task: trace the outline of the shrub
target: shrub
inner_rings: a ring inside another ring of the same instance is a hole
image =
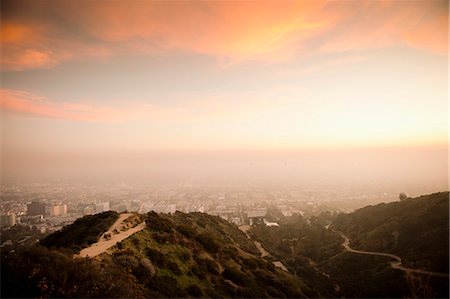
[[[169,297],[176,298],[184,297],[186,296],[186,292],[182,289],[175,278],[169,276],[163,275],[159,276],[155,276],[150,283],[150,287],[154,290],[163,294]]]
[[[119,217],[118,213],[111,211],[98,214],[85,216],[76,220],[73,224],[64,227],[60,230],[48,236],[44,239],[40,241],[40,245],[50,248],[54,247],[57,248],[68,248],[75,252],[79,252],[80,248],[88,247],[89,245],[98,241],[102,234],[110,228]]]
[[[173,262],[168,262],[167,264],[167,268],[172,271],[175,275],[181,275],[182,273],[182,272],[179,267],[177,263]]]
[[[161,268],[161,267],[165,267],[167,265],[168,261],[167,257],[162,253],[159,250],[151,248],[147,248],[145,251],[148,258],[156,265]]]
[[[247,269],[251,269],[251,270],[255,269],[259,267],[258,262],[254,261],[256,260],[252,258],[248,259],[243,259],[243,263],[244,265]]]
[[[240,271],[233,268],[230,268],[226,267],[222,274],[224,278],[228,279],[239,285],[246,285],[248,282],[248,278],[241,272]]]
[[[176,227],[177,231],[184,235],[185,237],[189,238],[193,237],[196,233],[195,229],[187,225],[181,224],[183,225],[179,225]]]
[[[218,251],[219,247],[219,246],[215,241],[210,235],[206,233],[201,233],[203,234],[198,234],[195,238],[195,240],[203,246],[208,252],[215,253]]]
[[[168,220],[162,217],[155,212],[149,212],[147,215],[146,219],[146,223],[148,228],[153,231],[160,232],[165,232],[169,233],[173,231],[173,227],[172,223]]]
[[[193,297],[200,297],[204,294],[203,293],[201,289],[201,288],[196,285],[189,285],[186,289],[187,294],[188,294]]]

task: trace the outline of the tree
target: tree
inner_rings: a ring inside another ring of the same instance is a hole
[[[402,201],[406,200],[408,198],[406,194],[402,192],[402,193],[399,194],[399,200]]]

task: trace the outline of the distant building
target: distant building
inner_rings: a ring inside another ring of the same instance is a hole
[[[265,220],[264,219],[264,223],[265,223],[267,227],[279,227],[279,224],[276,222],[269,222]]]
[[[5,227],[14,226],[16,223],[17,225],[16,215],[13,213],[9,213],[0,216],[0,225],[1,227]]]
[[[264,222],[264,219],[267,213],[267,211],[265,210],[252,210],[247,212],[247,216],[249,220],[249,223],[250,225],[262,223]]]
[[[95,213],[100,213],[105,212],[110,210],[109,203],[110,202],[100,202],[102,203],[97,203],[95,206]]]
[[[85,215],[91,215],[95,213],[95,211],[93,207],[87,206],[88,207],[84,207],[82,212],[84,216]]]
[[[62,216],[67,214],[67,205],[65,204],[58,204],[60,205],[56,205],[50,206],[49,211],[49,215],[52,216]]]
[[[30,216],[45,215],[46,213],[46,205],[47,204],[34,201],[27,205],[27,215]]]
[[[286,217],[289,217],[293,215],[291,211],[289,210],[281,210],[282,215]]]
[[[241,219],[240,217],[236,217],[230,216],[232,217],[229,217],[228,221],[239,226],[239,225],[243,224],[241,223]]]

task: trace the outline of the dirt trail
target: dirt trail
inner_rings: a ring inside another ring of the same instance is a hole
[[[256,246],[259,251],[262,258],[263,258],[270,255],[268,251],[263,248],[261,243],[257,241],[254,241],[255,246]]]
[[[140,231],[145,228],[146,224],[144,221],[136,226],[123,231],[120,229],[128,225],[124,221],[135,214],[131,213],[125,213],[120,215],[119,219],[109,228],[109,230],[102,235],[98,242],[92,244],[88,247],[81,250],[78,256],[83,257],[94,257],[104,252],[116,244],[127,238],[135,233]]]
[[[392,268],[400,270],[406,272],[407,274],[414,273],[433,276],[445,277],[449,277],[449,274],[437,272],[428,271],[419,269],[408,268],[401,266],[402,261],[401,258],[393,254],[380,252],[365,251],[357,250],[353,249],[349,246],[350,242],[349,238],[342,233],[338,231],[336,231],[344,238],[344,242],[342,244],[345,249],[346,250],[353,253],[371,255],[382,256],[391,258],[396,260],[389,263]]]

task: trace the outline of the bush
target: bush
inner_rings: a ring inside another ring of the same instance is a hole
[[[186,296],[186,292],[182,289],[175,278],[169,276],[163,275],[159,276],[155,276],[150,283],[150,287],[154,290],[163,294],[169,297],[176,298],[184,297]]]
[[[251,258],[249,259],[243,259],[243,263],[244,265],[247,269],[251,269],[251,270],[255,269],[259,267],[258,263],[254,260],[256,259]]]
[[[200,297],[204,294],[203,293],[201,289],[201,288],[196,285],[189,285],[186,289],[187,294],[188,294],[193,297]]]
[[[152,235],[153,239],[159,243],[162,244],[170,243],[174,243],[175,241],[175,239],[172,233],[162,232],[154,232]]]
[[[64,227],[59,231],[52,234],[40,241],[40,245],[50,248],[68,248],[75,252],[79,252],[80,248],[84,248],[98,241],[102,234],[110,228],[119,217],[118,213],[111,211],[98,214],[85,216],[76,220],[73,224]]]
[[[159,267],[162,268],[167,266],[168,260],[166,256],[158,250],[156,249],[151,248],[147,248],[145,251],[147,256],[151,261],[153,263]]]
[[[170,233],[173,231],[173,227],[172,223],[168,220],[162,217],[155,212],[149,212],[146,217],[146,223],[148,228],[153,231]]]
[[[178,232],[179,232],[185,236],[185,237],[189,238],[193,237],[196,233],[195,229],[187,225],[178,225],[176,228]]]
[[[219,246],[215,241],[210,235],[206,233],[201,233],[203,234],[198,234],[195,238],[195,240],[203,246],[207,251],[211,253],[215,253],[218,252]]]
[[[170,270],[176,275],[181,275],[182,273],[182,272],[179,267],[177,263],[173,262],[168,262],[167,267]]]
[[[198,264],[194,264],[191,269],[191,272],[198,277],[198,278],[203,279],[206,277],[206,269],[202,267],[199,267]]]
[[[224,278],[228,279],[235,283],[239,285],[245,285],[248,283],[248,279],[243,273],[238,270],[231,268],[225,268],[225,269],[222,274]]]

